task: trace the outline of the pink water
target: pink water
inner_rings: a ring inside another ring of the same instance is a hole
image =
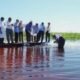
[[[66,44],[64,50],[62,51],[57,49],[55,46],[51,45],[41,46],[28,47],[10,48],[0,48],[0,80],[80,80],[80,46],[78,42],[78,44],[74,42],[70,42]]]

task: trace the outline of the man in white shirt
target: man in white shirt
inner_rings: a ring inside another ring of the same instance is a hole
[[[44,37],[45,27],[43,21],[39,27],[39,31],[37,35],[37,42],[40,40],[42,44]]]
[[[38,23],[35,23],[37,24],[33,25],[31,29],[32,41],[35,42],[37,41],[37,35],[39,31]]]
[[[15,39],[15,43],[18,43],[19,41],[19,20],[17,18],[16,21],[14,24],[14,29]]]
[[[46,39],[46,42],[50,42],[50,22],[48,22],[48,26],[46,28],[46,37],[45,35]]]
[[[3,26],[4,17],[1,17],[0,20],[0,43],[1,45],[4,41],[4,35],[3,32],[4,34],[3,29],[4,24]]]
[[[53,38],[56,40],[54,41],[58,43],[58,48],[64,48],[65,43],[65,39],[60,35],[59,34],[55,34],[54,36],[53,34]]]
[[[11,22],[12,20],[9,16],[6,26],[6,32],[7,42],[10,43],[10,42],[13,43],[13,31],[12,26],[13,26]]]

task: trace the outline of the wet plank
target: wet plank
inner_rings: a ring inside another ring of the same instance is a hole
[[[42,43],[9,43],[11,44],[6,43],[0,44],[0,47],[19,47],[26,46],[30,46],[41,45],[45,45],[47,43],[44,42]]]

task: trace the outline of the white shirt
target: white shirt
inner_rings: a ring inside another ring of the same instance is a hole
[[[36,32],[35,34],[35,29],[33,25],[31,29],[31,34],[32,36],[36,36],[37,34]]]
[[[58,39],[62,36],[59,34],[54,35],[56,36],[56,39]]]
[[[45,31],[45,26],[41,24],[39,27],[39,31]]]
[[[3,22],[0,21],[0,27],[3,27],[4,26]]]
[[[47,26],[46,29],[46,33],[47,31],[50,32],[50,27]]]
[[[12,23],[7,21],[6,26],[7,29],[12,29]]]

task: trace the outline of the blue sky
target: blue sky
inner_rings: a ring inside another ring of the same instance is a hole
[[[51,31],[62,32],[80,32],[80,0],[0,0],[0,16],[4,16],[6,21],[8,17],[12,17],[13,21],[18,18],[19,19],[24,21],[24,24],[26,21],[26,23],[31,20],[35,23],[36,22],[37,22],[41,23],[42,21],[46,23],[44,24],[47,25],[47,22],[51,22]]]

